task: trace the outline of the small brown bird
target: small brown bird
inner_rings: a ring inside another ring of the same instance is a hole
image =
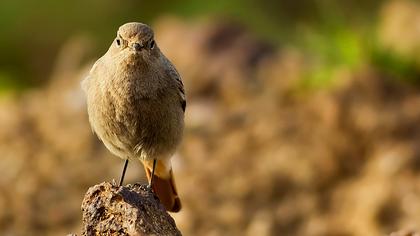
[[[88,76],[82,83],[83,90],[86,92],[89,118],[92,129],[112,153],[125,160],[123,171],[120,182],[122,186],[127,165],[129,160],[138,159],[143,163],[150,185],[168,211],[177,212],[181,209],[181,204],[174,181],[170,160],[182,138],[184,123],[184,114],[186,103],[183,84],[177,71],[171,63],[161,52],[154,39],[154,34],[151,28],[145,24],[132,22],[122,25],[118,30],[117,35],[109,49],[93,66]]]

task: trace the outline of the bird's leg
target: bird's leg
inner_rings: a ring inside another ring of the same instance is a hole
[[[153,163],[151,175],[150,182],[148,187],[151,188],[152,188],[154,178],[154,174],[157,160],[155,159],[154,158]]]
[[[120,180],[119,187],[122,186],[124,180],[125,174],[128,164],[129,160],[127,159],[126,158],[122,174]]]

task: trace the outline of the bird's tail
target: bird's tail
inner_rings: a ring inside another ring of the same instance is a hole
[[[165,163],[166,162],[157,159],[153,180],[152,187],[161,202],[165,207],[167,211],[174,212],[179,212],[181,209],[181,203],[177,191],[173,174],[171,165],[169,161]],[[148,180],[150,183],[151,177],[153,166],[153,160],[144,160],[143,163]]]

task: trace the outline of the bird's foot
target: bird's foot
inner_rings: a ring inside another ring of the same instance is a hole
[[[151,184],[149,183],[146,187],[146,189],[150,192],[154,192],[154,191]]]

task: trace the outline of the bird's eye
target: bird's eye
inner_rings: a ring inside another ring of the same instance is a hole
[[[150,43],[150,49],[153,49],[155,45],[155,41],[153,39]]]
[[[120,39],[116,39],[116,43],[118,47],[119,46],[121,45],[121,40]]]

